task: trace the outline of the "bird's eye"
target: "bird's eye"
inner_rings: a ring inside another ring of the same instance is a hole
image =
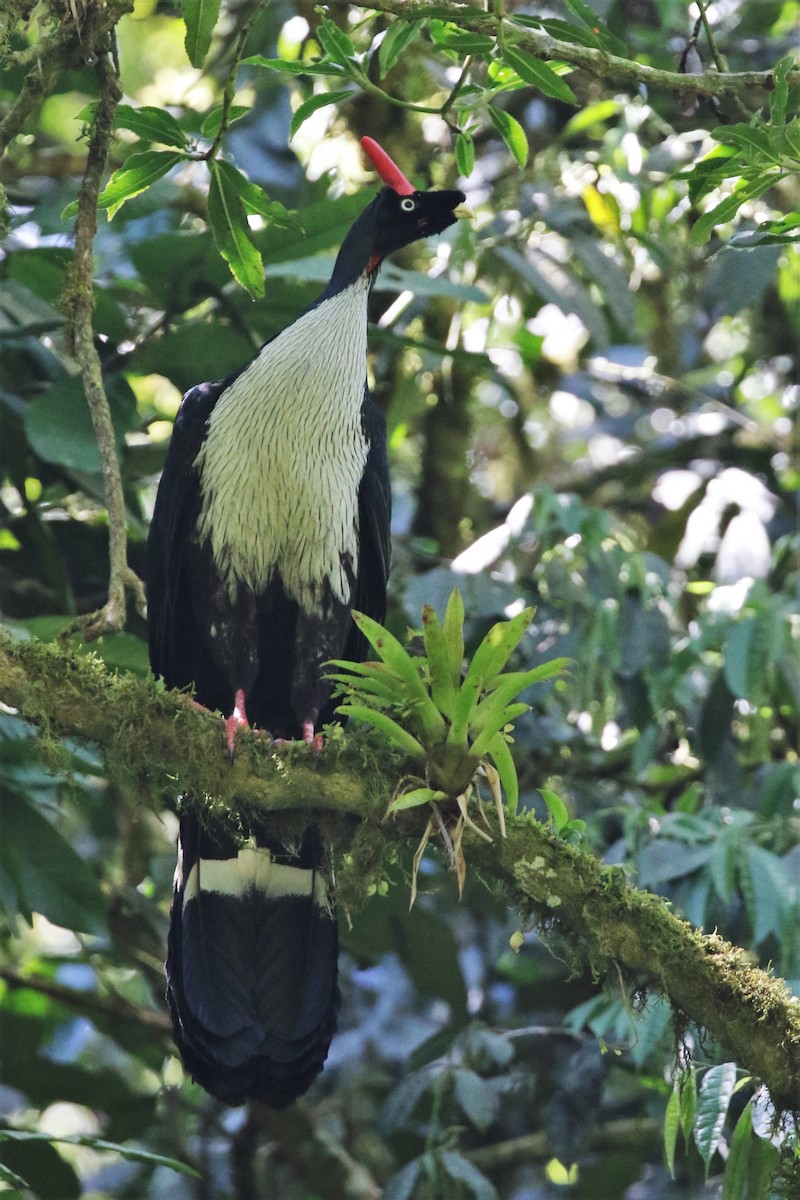
[[[410,197],[405,197],[400,201],[400,206],[403,211],[412,212],[416,207],[416,201]]]

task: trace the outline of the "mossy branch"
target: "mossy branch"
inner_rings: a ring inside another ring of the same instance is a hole
[[[265,738],[244,732],[234,765],[228,765],[221,719],[193,707],[186,696],[161,690],[153,680],[109,674],[98,658],[54,645],[0,637],[0,698],[34,723],[47,738],[67,736],[95,742],[103,749],[110,771],[156,804],[183,791],[196,793],[199,803],[219,813],[255,806],[278,810],[314,807],[335,814],[339,847],[348,849],[355,864],[340,873],[342,893],[363,894],[365,882],[379,870],[383,853],[397,841],[417,842],[427,814],[413,809],[388,826],[380,821],[402,767],[395,754],[375,750],[375,739],[361,732],[331,740],[318,758],[305,746],[278,751]],[[548,828],[523,816],[509,819],[507,837],[488,844],[472,838],[468,852],[469,864],[504,887],[510,902],[525,915],[547,922],[584,946],[598,971],[617,964],[631,980],[658,989],[681,1011],[710,1032],[742,1067],[765,1082],[778,1109],[800,1113],[800,1004],[781,981],[752,965],[745,953],[714,934],[704,935],[673,915],[664,899],[631,887],[620,870],[604,867],[590,854],[555,837]]]
[[[771,91],[775,84],[771,71],[729,72],[709,72],[700,76],[659,69],[604,51],[557,39],[542,31],[526,29],[510,20],[497,17],[494,12],[484,12],[475,6],[456,3],[441,3],[436,0],[367,0],[356,0],[355,6],[403,18],[410,21],[434,18],[450,21],[463,30],[498,38],[502,37],[538,58],[567,63],[611,85],[628,89],[644,86],[654,91],[669,91],[680,97],[707,98],[735,95],[741,97],[753,89]],[[800,71],[794,70],[786,76],[791,87],[800,83]]]

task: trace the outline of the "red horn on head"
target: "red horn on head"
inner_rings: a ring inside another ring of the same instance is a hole
[[[412,195],[416,190],[397,165],[374,139],[365,136],[361,138],[361,146],[373,164],[383,182],[399,195]]]

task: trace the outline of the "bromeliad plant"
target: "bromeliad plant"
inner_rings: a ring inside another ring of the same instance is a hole
[[[371,724],[406,752],[420,773],[401,780],[386,815],[430,802],[433,811],[415,857],[414,874],[431,834],[441,832],[457,872],[461,892],[465,869],[461,840],[467,824],[485,838],[489,837],[468,815],[468,802],[475,793],[482,818],[487,824],[477,791],[477,779],[486,779],[496,807],[501,834],[505,832],[503,792],[508,813],[517,813],[518,781],[510,746],[513,721],[530,707],[516,698],[530,686],[562,674],[568,660],[556,659],[527,671],[503,672],[507,663],[529,626],[535,609],[527,608],[509,620],[495,624],[484,637],[463,674],[464,645],[463,634],[464,610],[459,590],[453,589],[442,624],[431,605],[422,610],[423,655],[412,653],[381,625],[362,613],[353,612],[354,620],[379,657],[377,662],[356,663],[338,660],[330,664],[338,670],[328,675],[345,701],[337,710],[340,714]],[[447,800],[456,802],[458,816],[446,813]]]

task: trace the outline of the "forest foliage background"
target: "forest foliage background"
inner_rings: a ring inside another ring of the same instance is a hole
[[[535,603],[537,613],[517,655],[519,669],[563,655],[575,661],[567,677],[532,690],[513,737],[523,806],[561,829],[702,929],[717,930],[797,990],[800,985],[797,715],[799,705],[795,422],[800,305],[797,0],[717,0],[701,10],[676,0],[554,0],[548,5],[506,4],[485,11],[445,5],[205,5],[3,5],[1,98],[7,231],[0,266],[0,615],[12,636],[49,639],[105,602],[109,569],[104,483],[75,343],[77,278],[72,233],[91,123],[119,72],[120,91],[94,242],[93,329],[121,467],[130,565],[144,575],[144,537],[181,392],[239,366],[319,293],[345,231],[375,190],[357,139],[374,136],[421,185],[462,186],[478,217],[386,265],[371,300],[370,381],[389,424],[394,503],[390,627],[401,636],[427,602],[442,610],[454,583],[464,596],[468,651],[494,622]],[[0,1192],[60,1200],[76,1197],[423,1197],[753,1198],[789,1194],[797,1156],[790,1126],[776,1127],[767,1097],[708,1036],[633,979],[597,978],[576,944],[521,922],[492,884],[471,870],[461,904],[445,860],[425,859],[417,905],[407,913],[410,854],[400,850],[372,900],[342,925],[342,1017],[327,1068],[305,1100],[285,1113],[224,1110],[184,1078],[169,1038],[161,973],[177,824],[170,810],[152,812],[91,744],[41,742],[10,706],[0,705],[0,1037]],[[130,603],[126,628],[90,646],[113,670],[147,674],[145,621]],[[751,74],[710,90],[708,69]],[[553,38],[563,57],[535,53]]]

